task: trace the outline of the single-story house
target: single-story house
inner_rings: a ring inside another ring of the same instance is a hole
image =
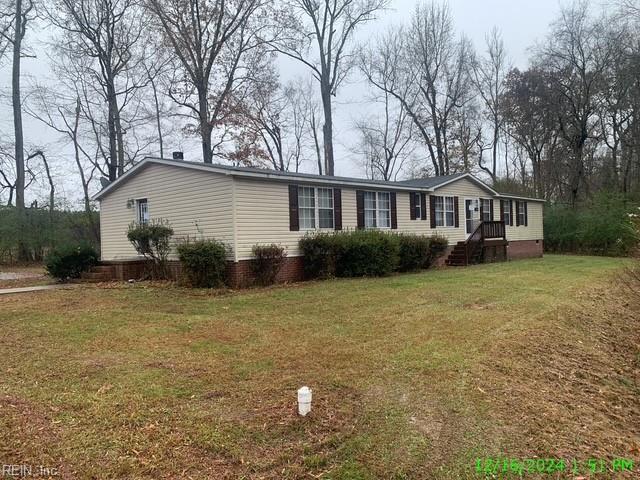
[[[248,278],[253,245],[275,243],[286,247],[288,257],[281,274],[281,280],[294,280],[302,277],[302,261],[297,241],[307,232],[315,230],[328,231],[369,228],[428,235],[441,234],[449,240],[448,263],[454,265],[471,263],[473,252],[469,245],[484,247],[498,246],[508,259],[543,256],[543,200],[500,194],[470,173],[394,182],[265,170],[155,158],[146,158],[94,196],[100,202],[101,254],[103,264],[113,266],[116,277],[126,279],[134,272],[130,267],[141,262],[127,238],[128,224],[158,219],[167,220],[176,232],[174,238],[215,238],[229,246],[229,274],[234,283],[241,284]]]

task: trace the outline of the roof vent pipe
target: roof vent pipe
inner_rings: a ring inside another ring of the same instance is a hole
[[[172,151],[172,156],[173,160],[184,160],[184,153],[181,151],[174,151],[173,153]]]

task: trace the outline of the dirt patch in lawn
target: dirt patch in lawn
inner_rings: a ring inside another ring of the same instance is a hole
[[[47,276],[43,268],[39,266],[27,267],[5,266],[0,266],[0,288],[15,288],[31,286],[36,286],[54,282],[51,278]]]
[[[617,458],[633,458],[636,467],[633,472],[617,472],[615,478],[637,478],[640,453],[640,305],[629,299],[628,292],[618,286],[603,286],[579,292],[579,301],[582,308],[578,310],[558,310],[554,318],[542,318],[523,334],[515,335],[496,343],[482,369],[478,384],[493,406],[492,415],[497,435],[505,439],[496,455],[513,458],[562,458],[570,462],[577,461],[580,474],[588,474],[587,459],[606,459],[605,467],[611,472],[611,460]]]

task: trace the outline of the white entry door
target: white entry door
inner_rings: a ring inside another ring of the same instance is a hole
[[[480,206],[478,198],[466,198],[465,201],[465,217],[466,233],[467,237],[473,233],[480,223]]]

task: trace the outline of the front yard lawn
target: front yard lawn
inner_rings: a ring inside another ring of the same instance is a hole
[[[199,478],[451,479],[484,478],[476,473],[476,459],[551,457],[581,460],[622,457],[636,460],[635,471],[614,478],[637,478],[640,458],[640,323],[637,305],[614,279],[623,261],[609,258],[548,256],[543,259],[442,270],[377,279],[327,281],[224,294],[151,285],[84,286],[77,289],[0,297],[0,461],[4,464],[34,465],[59,468],[61,478]],[[296,416],[296,390],[304,384],[313,388],[313,410],[307,419]],[[574,478],[554,475],[534,478]]]

